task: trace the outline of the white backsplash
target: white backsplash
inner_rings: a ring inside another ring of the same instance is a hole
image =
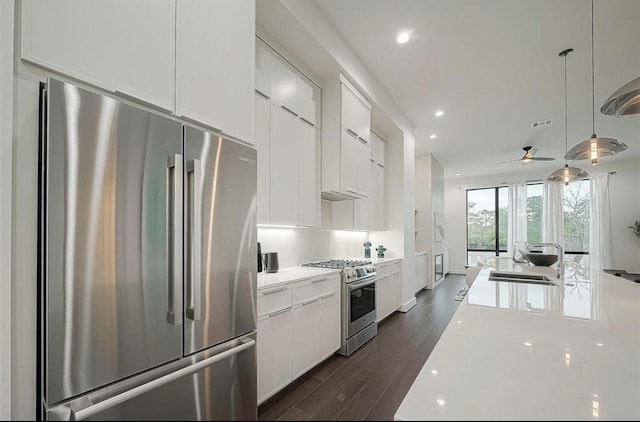
[[[364,259],[364,241],[368,239],[368,232],[358,231],[325,230],[286,228],[257,227],[257,239],[261,244],[261,253],[272,252],[277,252],[280,268],[296,266],[306,262],[336,258]],[[372,248],[372,257],[377,253]]]

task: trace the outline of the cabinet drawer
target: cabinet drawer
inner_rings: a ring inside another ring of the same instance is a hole
[[[258,316],[264,315],[275,311],[284,308],[291,306],[291,289],[287,287],[282,287],[258,292],[257,299],[257,312]]]
[[[320,297],[340,289],[340,275],[329,275],[331,276],[318,277],[318,278],[307,281],[299,286],[292,289],[292,303],[295,304],[302,303],[309,300]]]
[[[387,274],[401,270],[402,266],[402,261],[400,260],[398,261],[390,262],[386,262],[375,264],[376,269],[378,278],[379,278]]]

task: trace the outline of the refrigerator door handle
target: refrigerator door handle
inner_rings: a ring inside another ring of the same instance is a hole
[[[183,272],[182,263],[182,227],[183,211],[182,206],[183,188],[182,184],[183,166],[183,159],[181,154],[173,154],[168,157],[167,170],[167,226],[167,267],[168,280],[167,291],[167,320],[170,324],[177,325],[182,325],[183,304],[182,291],[182,276]]]
[[[83,420],[91,417],[103,411],[118,405],[134,398],[185,376],[190,375],[240,352],[255,346],[255,340],[251,339],[237,346],[192,365],[186,367],[136,387],[102,401],[79,410],[71,409],[71,416],[70,420]]]
[[[188,264],[189,266],[187,284],[187,306],[186,313],[187,317],[195,321],[201,319],[201,296],[202,276],[201,271],[202,241],[202,226],[201,221],[202,199],[201,193],[202,175],[202,169],[200,160],[194,159],[187,163],[187,172],[189,183],[188,187],[190,195],[189,213],[188,217],[189,221],[188,236],[189,248]]]

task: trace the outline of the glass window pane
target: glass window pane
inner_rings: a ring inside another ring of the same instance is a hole
[[[498,234],[499,238],[499,250],[503,251],[507,251],[507,246],[508,214],[508,187],[498,187],[499,215],[498,214],[499,222],[499,230]]]
[[[542,223],[543,193],[543,184],[533,184],[527,186],[527,241],[530,243],[538,243],[542,242]]]
[[[588,180],[579,180],[571,183],[564,187],[564,199],[563,203],[564,217],[564,241],[565,252],[588,252],[589,248],[589,215],[590,197],[589,193],[590,187]]]
[[[472,190],[467,191],[467,217],[468,249],[495,250],[495,188]]]

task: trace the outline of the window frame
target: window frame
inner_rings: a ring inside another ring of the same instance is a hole
[[[468,259],[469,252],[494,252],[497,257],[501,252],[506,253],[508,249],[500,249],[500,228],[499,205],[499,189],[507,189],[507,186],[491,186],[487,187],[466,189],[465,197],[466,209],[466,219],[465,226],[466,236],[467,264],[469,264]],[[469,226],[468,222],[469,200],[469,191],[486,190],[490,190],[494,189],[494,209],[495,219],[494,242],[494,249],[483,249],[469,248]]]

